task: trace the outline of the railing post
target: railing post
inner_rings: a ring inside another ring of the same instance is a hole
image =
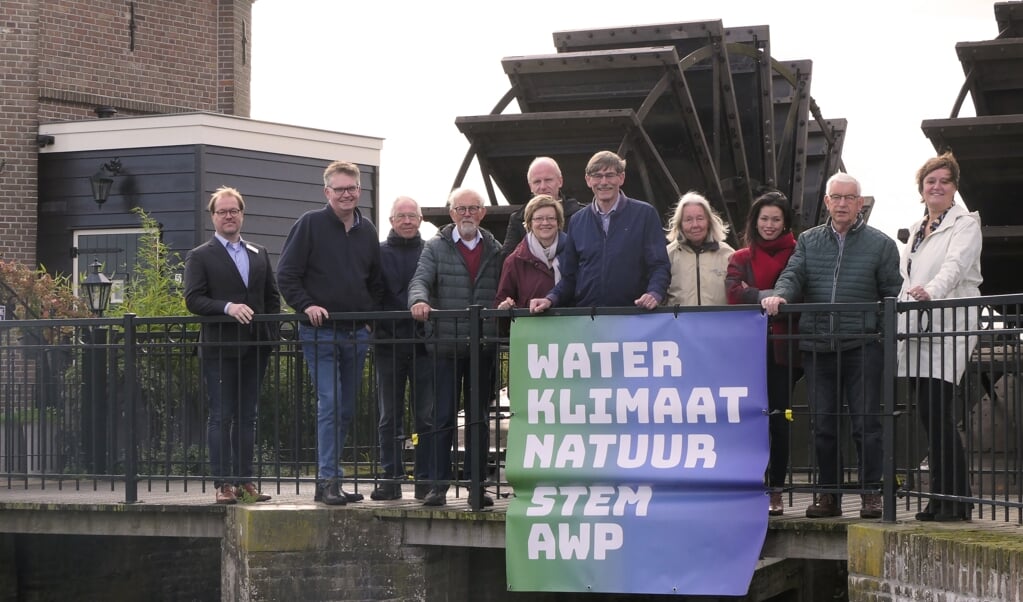
[[[883,458],[883,478],[882,491],[883,503],[882,522],[895,522],[896,516],[896,450],[895,401],[897,365],[898,361],[896,297],[888,297],[883,300],[882,327],[883,368],[882,375],[882,436]]]
[[[469,309],[469,329],[470,333],[469,366],[470,383],[469,390],[469,399],[465,400],[466,412],[466,426],[468,430],[466,440],[473,443],[466,448],[470,458],[470,483],[468,499],[471,511],[480,511],[482,506],[484,464],[487,460],[488,445],[484,444],[483,429],[490,426],[480,418],[486,415],[486,405],[480,387],[484,385],[480,381],[482,330],[481,305],[471,305]]]
[[[136,434],[136,394],[138,379],[135,351],[136,347],[135,314],[127,312],[124,316],[124,384],[123,397],[124,401],[126,426],[125,457],[125,504],[132,504],[138,501],[137,487],[138,481]]]

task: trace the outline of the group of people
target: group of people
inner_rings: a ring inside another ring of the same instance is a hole
[[[325,208],[300,216],[285,241],[275,282],[265,249],[240,238],[245,203],[237,189],[219,188],[208,204],[216,235],[186,258],[186,302],[199,315],[230,315],[239,323],[231,329],[219,324],[203,326],[203,372],[210,398],[208,440],[218,503],[233,503],[240,496],[269,499],[252,484],[252,453],[258,392],[268,351],[250,343],[273,335],[252,316],[280,311],[276,285],[289,305],[309,318],[298,327],[304,355],[317,391],[318,465],[316,500],[335,506],[361,500],[363,495],[344,491],[339,460],[374,327],[382,478],[370,496],[378,501],[402,498],[404,401],[407,390],[418,439],[414,461],[415,497],[429,507],[446,504],[459,400],[464,398],[467,424],[483,420],[497,359],[496,349],[486,345],[476,351],[478,361],[470,362],[466,321],[430,318],[432,310],[463,310],[470,306],[528,309],[533,315],[558,306],[633,306],[648,310],[667,305],[758,304],[768,313],[772,343],[767,354],[770,455],[767,476],[770,515],[783,514],[782,491],[788,471],[790,395],[797,379],[806,376],[820,489],[806,513],[809,518],[840,516],[843,466],[838,430],[845,403],[858,461],[862,518],[880,518],[882,455],[880,408],[882,352],[875,315],[869,312],[779,312],[783,303],[872,303],[888,297],[917,301],[979,295],[980,219],[955,202],[960,170],[951,153],[930,159],[918,170],[917,183],[926,211],[901,255],[892,239],[864,223],[860,182],[846,173],[835,173],[826,184],[827,221],[794,237],[792,208],[782,192],[766,191],[751,204],[739,251],[727,244],[728,227],[703,196],[691,191],[681,197],[665,228],[653,206],[623,193],[627,162],[608,150],[590,158],[584,176],[594,196],[588,205],[562,196],[563,178],[557,163],[550,157],[535,158],[526,173],[532,199],[512,215],[503,246],[481,224],[488,210],[480,193],[463,187],[450,192],[447,204],[451,221],[426,242],[419,233],[423,215],[414,199],[399,196],[391,209],[389,237],[379,244],[375,226],[359,212],[360,174],[354,163],[334,162],[324,171]],[[899,375],[907,377],[930,443],[931,499],[918,520],[969,520],[971,505],[948,498],[970,494],[964,452],[956,432],[955,391],[977,338],[908,338],[900,350]],[[899,323],[905,331],[952,332],[975,328],[977,315],[961,309],[925,312]],[[331,321],[331,313],[409,309],[412,318],[375,322]],[[486,426],[478,443],[469,428],[465,447],[488,449]],[[469,493],[484,507],[494,502],[483,490]],[[485,335],[497,335],[495,322],[484,321]]]

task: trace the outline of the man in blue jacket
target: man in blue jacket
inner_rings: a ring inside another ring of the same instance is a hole
[[[353,163],[338,161],[327,166],[323,178],[327,205],[321,209],[305,213],[294,224],[284,244],[278,266],[278,285],[287,303],[309,320],[299,324],[299,334],[304,356],[317,392],[317,429],[318,473],[315,499],[331,506],[363,500],[363,494],[345,492],[340,486],[342,475],[340,461],[348,427],[353,417],[370,336],[370,325],[331,317],[338,312],[363,312],[379,310],[383,294],[378,233],[375,227],[358,209],[361,189],[359,168]]]
[[[880,518],[882,514],[881,496],[876,492],[881,484],[883,451],[880,412],[882,351],[875,312],[802,312],[799,323],[800,342],[813,423],[820,491],[805,514],[812,518],[840,516],[842,512],[840,487],[843,470],[839,442],[839,421],[843,398],[847,406],[860,472],[861,504],[860,517]],[[898,297],[902,283],[899,268],[899,255],[893,240],[877,229],[867,226],[860,214],[864,203],[859,182],[846,173],[836,173],[827,182],[825,201],[830,217],[826,223],[803,232],[798,239],[796,248],[775,286],[775,294],[762,300],[762,305],[769,315],[776,315],[780,304],[799,301],[807,303],[875,303],[887,297]]]
[[[416,479],[415,498],[423,501],[431,488],[431,482],[438,477],[432,471],[432,441],[434,402],[434,369],[422,339],[422,327],[414,319],[383,320],[378,324],[374,354],[379,402],[380,465],[387,482],[381,482],[370,495],[372,500],[396,500],[402,497],[401,483],[405,477],[402,455],[407,437],[403,431],[405,420],[405,400],[407,387],[418,441],[415,446],[414,474]],[[384,288],[383,310],[406,310],[409,283],[415,273],[424,245],[420,232],[422,213],[416,201],[406,195],[395,199],[390,216],[391,230],[385,242],[381,243],[381,260]]]
[[[586,167],[586,182],[595,195],[591,205],[577,212],[570,220],[567,230],[569,238],[561,263],[562,279],[546,297],[530,301],[530,312],[537,313],[557,305],[582,307],[601,306],[635,306],[646,309],[655,309],[665,297],[670,277],[670,267],[661,220],[655,209],[649,204],[626,196],[621,190],[625,177],[626,162],[612,151],[600,151],[592,157]]]

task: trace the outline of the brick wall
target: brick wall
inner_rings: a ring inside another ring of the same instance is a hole
[[[248,117],[250,108],[251,0],[3,0],[0,4],[0,79],[3,83],[2,110],[0,114],[0,160],[5,161],[0,177],[0,257],[35,264],[37,179],[38,123],[96,118],[95,106],[113,106],[120,116],[202,110]]]
[[[39,24],[37,0],[3,0],[0,4],[0,80],[3,86],[0,102],[0,160],[4,162],[0,177],[0,258],[31,264],[35,262],[37,151],[36,140],[38,105],[38,88],[35,77],[38,67]]]

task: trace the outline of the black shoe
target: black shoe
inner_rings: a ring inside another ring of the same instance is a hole
[[[375,489],[371,492],[370,499],[377,501],[385,501],[401,499],[402,497],[402,492],[401,485],[397,483],[382,483],[377,485]]]
[[[480,505],[482,508],[494,506],[494,498],[487,494],[485,489],[481,487],[480,493],[481,497],[481,501]]]
[[[417,500],[425,500],[426,496],[430,493],[433,487],[428,483],[416,483],[414,490],[414,498]]]
[[[348,502],[347,497],[339,488],[339,483],[337,479],[331,479],[327,481],[318,483],[316,493],[313,500],[328,505],[344,505]]]
[[[362,501],[364,499],[364,495],[360,493],[354,493],[345,491],[339,487],[338,491],[343,498],[349,503]]]
[[[423,503],[424,506],[433,507],[442,506],[446,505],[447,488],[434,487],[425,497]]]
[[[972,504],[947,503],[946,508],[951,507],[951,511],[946,510],[935,514],[933,519],[937,522],[949,522],[972,521]]]
[[[932,508],[931,502],[928,502],[924,509],[922,511],[915,514],[915,520],[923,522],[930,522],[935,520],[935,514]]]

